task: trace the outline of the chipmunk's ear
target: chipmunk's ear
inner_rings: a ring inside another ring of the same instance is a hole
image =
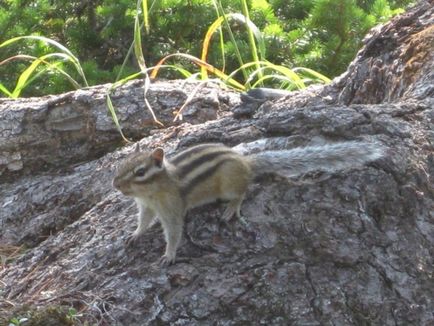
[[[164,157],[164,150],[161,148],[156,148],[152,153],[152,157],[156,166],[161,167],[163,163]]]
[[[133,151],[137,153],[140,152],[140,146],[139,142],[137,142],[135,147],[135,151]]]

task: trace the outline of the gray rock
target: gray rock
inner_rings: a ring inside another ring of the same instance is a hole
[[[215,108],[212,119],[208,114],[191,124],[186,123],[152,132],[140,141],[141,148],[164,146],[170,153],[199,142],[220,141],[246,152],[264,149],[277,149],[353,139],[376,141],[387,148],[386,156],[361,168],[331,173],[313,173],[290,179],[266,176],[251,185],[242,209],[246,224],[236,220],[224,225],[218,218],[222,210],[221,204],[214,204],[192,210],[188,215],[177,264],[163,268],[156,264],[164,249],[164,240],[158,223],[148,230],[135,248],[127,248],[124,242],[136,225],[135,204],[112,189],[111,180],[116,163],[134,148],[130,146],[114,150],[112,144],[120,144],[120,139],[110,119],[93,111],[105,109],[100,101],[106,88],[99,87],[60,96],[62,110],[56,110],[45,99],[1,100],[11,108],[2,113],[1,134],[16,140],[34,128],[34,137],[16,150],[0,142],[0,161],[3,171],[0,198],[0,247],[27,245],[27,250],[13,261],[5,263],[0,271],[0,315],[7,316],[24,304],[43,308],[51,304],[72,306],[83,312],[82,320],[112,325],[432,325],[434,321],[433,267],[434,247],[434,162],[433,37],[434,8],[426,1],[372,32],[347,72],[328,86],[310,88],[276,100],[259,103],[250,118],[234,117],[226,109],[241,104],[238,94],[225,91],[211,100],[200,90],[195,101],[198,113],[202,105]],[[142,125],[134,120],[143,104],[138,94],[133,100],[130,95],[138,91],[140,82],[132,82],[117,93],[117,100],[129,107],[128,113],[121,113],[121,119],[136,136],[143,136]],[[182,101],[163,92],[167,86],[156,83],[154,100],[170,111]],[[78,137],[88,126],[85,121],[94,121],[93,137]],[[172,94],[183,94],[181,82],[172,82]],[[102,143],[98,160],[87,150]],[[61,155],[80,152],[78,159]],[[30,116],[37,121],[29,125],[23,124]],[[50,148],[63,154],[50,156]],[[432,51],[420,52],[429,45]]]

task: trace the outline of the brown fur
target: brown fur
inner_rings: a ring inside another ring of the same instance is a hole
[[[221,199],[229,202],[222,218],[227,221],[234,216],[240,217],[240,209],[247,187],[254,175],[264,172],[277,172],[285,169],[289,175],[304,173],[316,169],[332,170],[336,169],[351,168],[382,156],[382,149],[376,144],[349,142],[335,144],[298,148],[290,150],[261,153],[249,156],[244,156],[223,145],[215,144],[204,144],[192,147],[167,160],[162,149],[158,148],[151,152],[135,152],[120,164],[113,182],[114,187],[126,195],[134,197],[139,208],[138,227],[128,240],[129,244],[133,243],[147,228],[156,215],[163,227],[167,245],[165,253],[161,261],[165,263],[173,263],[181,239],[185,213],[191,208]]]

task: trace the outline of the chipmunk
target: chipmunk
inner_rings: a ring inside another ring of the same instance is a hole
[[[295,176],[315,170],[333,171],[360,166],[369,161],[376,160],[382,156],[382,149],[378,144],[363,142],[349,141],[340,143],[296,148],[288,150],[268,151],[245,156],[222,144],[203,144],[191,147],[167,159],[162,148],[142,152],[137,143],[136,151],[126,158],[119,166],[113,181],[113,186],[127,196],[134,197],[139,211],[137,228],[127,240],[127,245],[133,244],[144,232],[156,216],[163,226],[166,242],[166,250],[159,262],[164,265],[174,263],[178,246],[182,237],[184,217],[189,209],[218,200],[229,201],[222,216],[222,220],[229,220],[235,215],[241,217],[240,210],[248,185],[255,176],[265,173],[277,173],[286,176]]]

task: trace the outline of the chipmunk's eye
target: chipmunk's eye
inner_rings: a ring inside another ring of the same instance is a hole
[[[145,175],[146,171],[147,170],[143,167],[138,169],[134,172],[135,177],[136,176],[139,177],[143,177]]]

